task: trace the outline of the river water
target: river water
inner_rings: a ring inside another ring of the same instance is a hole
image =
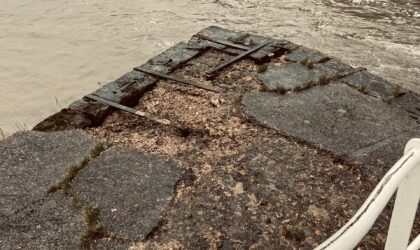
[[[222,0],[118,0],[0,0],[0,128],[7,134],[23,129],[28,129],[47,116],[97,88],[101,84],[111,81],[181,40],[185,41],[193,34],[208,25],[214,25],[287,39],[337,57],[354,66],[364,67],[390,81],[420,93],[420,0]]]

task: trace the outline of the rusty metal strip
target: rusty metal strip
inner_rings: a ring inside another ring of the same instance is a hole
[[[245,46],[237,44],[227,41],[219,40],[208,37],[198,34],[194,35],[194,36],[199,38],[223,45],[224,45],[235,48],[243,50],[249,50],[250,48],[249,46]]]
[[[91,99],[102,103],[115,108],[131,113],[135,114],[139,116],[143,117],[163,125],[173,126],[171,122],[171,121],[168,120],[155,117],[148,113],[137,110],[120,104],[103,98],[95,95],[90,94],[85,97],[87,97]]]
[[[184,79],[177,78],[169,75],[153,71],[145,69],[140,67],[135,67],[134,70],[146,73],[152,75],[162,78],[168,79],[174,81],[185,84],[193,86],[199,88],[219,93],[223,93],[225,91],[222,89],[217,87],[211,86],[205,84],[199,83]]]
[[[206,72],[207,75],[211,75],[217,71],[237,61],[254,52],[262,48],[270,43],[271,42],[267,41],[246,51],[243,53],[217,66]]]

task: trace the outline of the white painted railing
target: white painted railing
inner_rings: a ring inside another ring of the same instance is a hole
[[[398,189],[393,210],[385,247],[386,250],[397,250],[401,249],[420,250],[420,234],[409,244],[408,244],[420,197],[420,139],[412,139],[406,145],[403,157],[390,169],[354,216],[338,231],[328,239],[315,249],[318,250],[324,249],[329,250],[341,250],[354,249],[371,228],[378,217],[397,189]]]

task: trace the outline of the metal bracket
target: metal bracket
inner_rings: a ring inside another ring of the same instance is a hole
[[[271,42],[267,41],[246,51],[243,53],[217,66],[206,72],[207,75],[210,76],[216,72],[217,71],[237,61],[254,52],[264,47],[270,43]]]
[[[142,72],[158,77],[162,78],[167,79],[181,83],[193,86],[199,88],[219,93],[223,93],[225,91],[224,90],[220,88],[199,83],[184,79],[181,79],[165,74],[149,70],[139,67],[135,67],[134,70]]]

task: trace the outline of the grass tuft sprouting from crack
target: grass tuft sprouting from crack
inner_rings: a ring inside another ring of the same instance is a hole
[[[70,168],[67,172],[63,179],[61,180],[56,184],[52,186],[48,189],[47,193],[52,193],[56,192],[60,190],[68,197],[70,198],[74,206],[80,208],[81,206],[80,201],[76,194],[72,191],[70,183],[77,175],[80,170],[84,168],[89,161],[93,158],[97,157],[102,152],[105,150],[105,146],[101,143],[97,143],[93,149],[91,151],[88,156],[87,156],[79,163],[71,167]]]
[[[310,60],[307,58],[303,59],[305,60],[300,61],[301,64],[305,66],[309,69],[314,69],[314,62]]]
[[[89,245],[91,240],[97,239],[99,238],[110,237],[110,235],[102,224],[100,223],[99,218],[100,212],[99,208],[91,206],[85,206],[84,209],[84,218],[85,220],[86,228],[81,237],[81,247],[84,249],[89,249]]]
[[[261,64],[263,65],[258,65],[257,68],[257,73],[261,73],[265,72],[268,68],[268,65],[266,64]]]
[[[298,242],[302,242],[306,237],[305,233],[302,229],[298,227],[288,225],[283,227],[284,231],[284,233],[283,233],[285,237],[291,240],[294,240]]]

